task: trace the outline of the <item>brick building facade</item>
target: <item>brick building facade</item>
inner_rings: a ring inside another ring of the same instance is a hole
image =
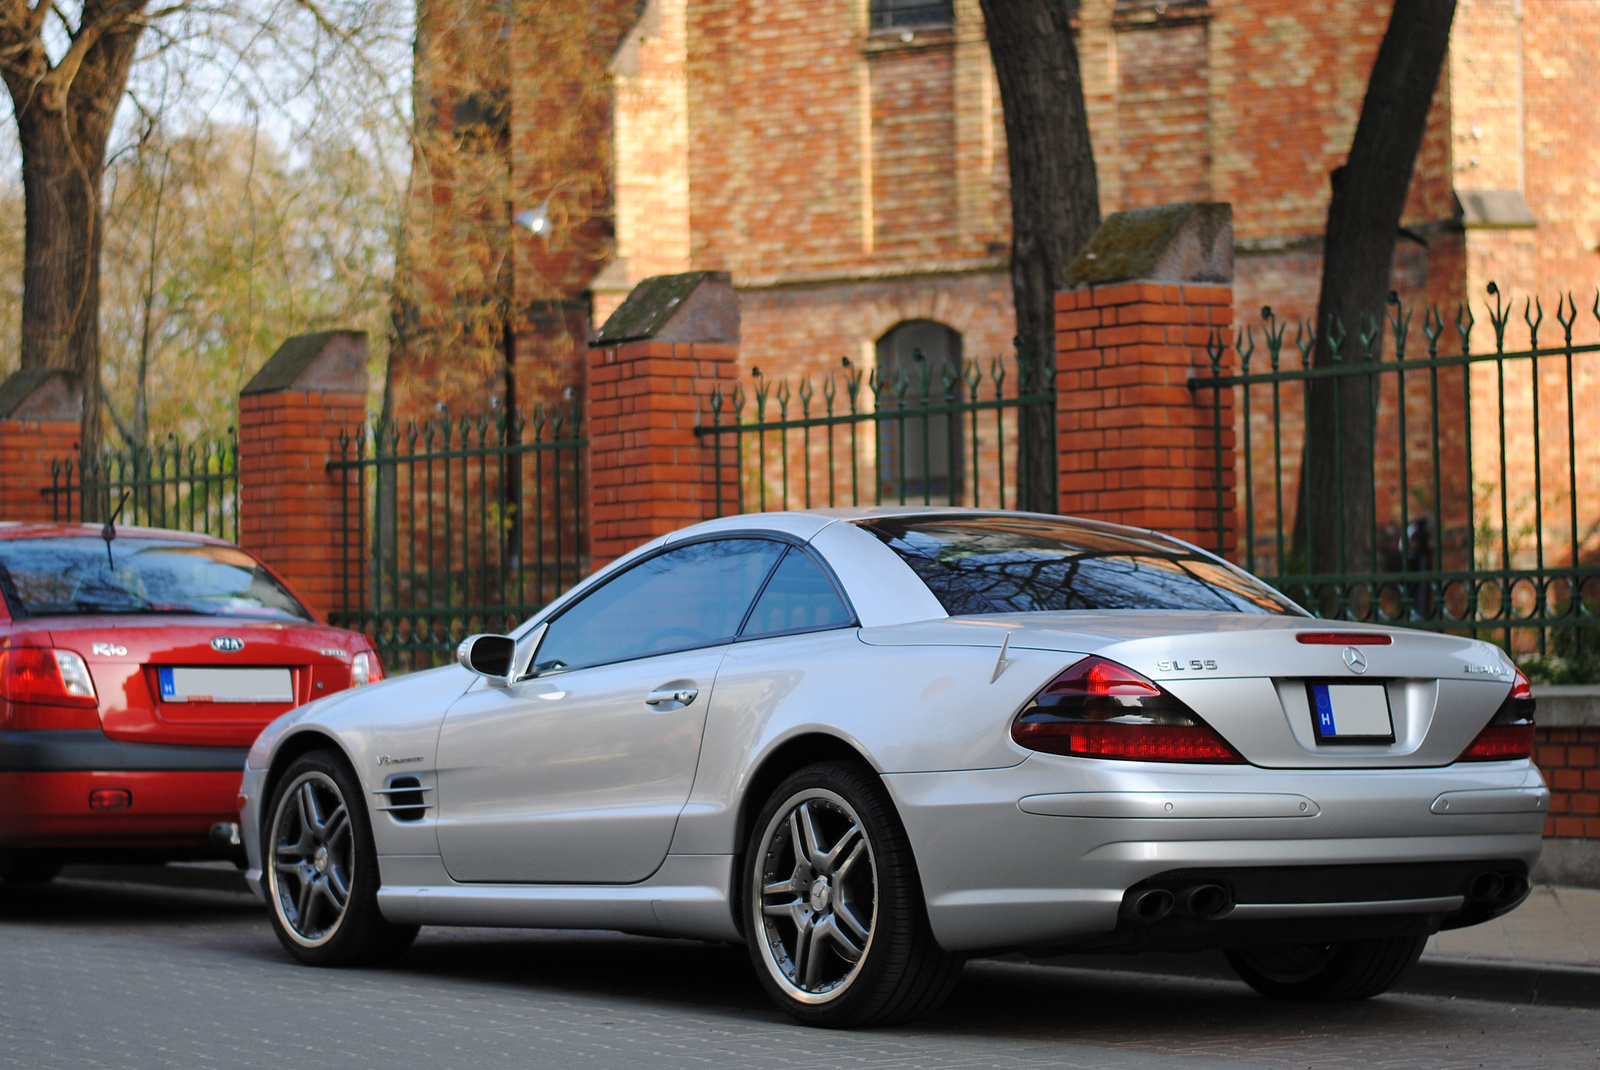
[[[894,356],[899,325],[949,327],[935,360],[1008,353],[1014,329],[1007,261],[1010,227],[1004,124],[977,0],[608,0],[568,27],[557,4],[526,18],[515,3],[494,8],[429,0],[419,21],[418,112],[437,159],[420,150],[408,260],[418,284],[393,376],[396,414],[431,414],[437,402],[479,411],[503,392],[503,343],[491,315],[466,331],[467,311],[502,301],[512,317],[518,403],[545,401],[578,381],[585,338],[642,278],[691,270],[728,271],[742,298],[744,373],[825,375],[847,357],[863,368]],[[1346,154],[1390,6],[1386,0],[1335,0],[1312,6],[1284,0],[1079,0],[1079,46],[1104,213],[1177,201],[1230,201],[1236,242],[1235,325],[1257,325],[1262,305],[1291,321],[1315,311],[1330,172]],[[1600,0],[1523,5],[1520,0],[1462,0],[1408,200],[1393,282],[1408,303],[1480,301],[1491,279],[1512,295],[1589,294],[1600,280],[1600,147],[1587,122],[1600,111],[1600,88],[1581,71],[1600,48]],[[1445,527],[1468,525],[1462,418],[1443,419]],[[1507,407],[1512,468],[1530,458],[1528,396],[1514,369]],[[1293,398],[1284,419],[1285,499],[1296,497],[1299,417]],[[1256,529],[1270,528],[1271,464],[1255,465]],[[1492,383],[1474,384],[1472,426],[1493,425]],[[551,224],[541,237],[512,226],[512,214],[546,208]],[[502,176],[474,191],[451,173],[475,165]],[[1393,438],[1393,388],[1380,402],[1380,440]],[[1428,458],[1424,422],[1413,419],[1408,453]],[[1528,335],[1518,315],[1506,340],[1515,349]],[[1474,472],[1496,468],[1486,451]]]

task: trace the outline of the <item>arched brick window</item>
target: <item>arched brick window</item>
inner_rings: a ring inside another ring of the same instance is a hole
[[[880,32],[947,28],[953,25],[953,0],[870,0],[870,30],[875,33]]]
[[[962,420],[960,414],[939,414],[880,420],[878,432],[878,468],[882,501],[916,503],[960,504],[962,463]],[[962,337],[956,330],[932,320],[903,321],[876,342],[877,404],[879,413],[916,412],[966,399],[966,385],[960,378],[962,367]]]

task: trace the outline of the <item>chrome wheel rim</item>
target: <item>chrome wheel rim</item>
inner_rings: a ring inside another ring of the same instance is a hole
[[[767,971],[790,996],[805,1003],[825,1003],[840,997],[858,975],[870,951],[877,915],[877,878],[871,843],[855,810],[840,795],[824,789],[806,789],[781,805],[763,833],[751,891],[755,916],[760,920],[759,944]]]
[[[307,772],[296,778],[280,798],[271,826],[272,859],[268,871],[271,903],[286,932],[302,946],[319,947],[334,936],[345,916],[351,892],[354,864],[354,832],[347,806],[335,781],[321,772]]]

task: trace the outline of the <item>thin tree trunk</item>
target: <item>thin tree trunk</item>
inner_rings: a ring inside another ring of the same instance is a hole
[[[1326,367],[1335,361],[1334,341],[1343,332],[1337,358],[1346,365],[1364,360],[1361,333],[1383,329],[1395,247],[1409,186],[1449,42],[1456,0],[1397,0],[1373,68],[1347,163],[1332,173],[1320,296],[1315,329],[1320,333],[1313,365]],[[1294,546],[1312,573],[1364,572],[1382,563],[1372,542],[1373,525],[1375,384],[1362,375],[1335,380],[1313,381],[1308,404],[1302,474],[1306,507],[1297,510]],[[1382,354],[1382,333],[1373,341],[1374,359]]]
[[[1067,267],[1100,225],[1098,188],[1069,5],[1061,0],[980,0],[1003,108],[1010,174],[1013,238],[1011,268],[1019,350],[1032,371],[1019,389],[1035,393],[1048,387],[1042,372],[1047,361],[1053,367],[1055,352],[1055,293],[1063,286]],[[1019,413],[1018,507],[1055,513],[1059,508],[1055,406],[1032,406]]]

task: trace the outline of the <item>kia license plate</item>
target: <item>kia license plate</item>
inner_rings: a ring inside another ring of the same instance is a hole
[[[287,668],[244,668],[160,667],[159,674],[161,701],[165,703],[288,703],[294,700],[291,671]]]
[[[1308,686],[1313,724],[1318,742],[1323,744],[1346,743],[1377,743],[1394,742],[1394,733],[1386,686],[1375,683],[1310,683]]]

